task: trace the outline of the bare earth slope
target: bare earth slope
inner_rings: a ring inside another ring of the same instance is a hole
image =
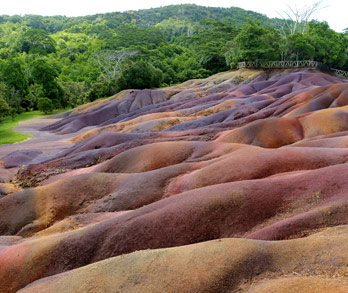
[[[19,130],[37,135],[24,143],[0,148],[0,292],[137,292],[348,292],[348,81],[313,70],[291,71],[264,71],[241,70],[217,74],[207,79],[190,81],[177,86],[154,90],[128,90],[106,100],[92,103],[76,109],[64,118],[52,121],[36,120],[21,125]]]

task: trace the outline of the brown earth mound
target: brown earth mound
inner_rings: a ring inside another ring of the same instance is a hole
[[[266,71],[241,70],[233,72],[221,73],[204,80],[193,80],[177,86],[154,90],[126,90],[108,99],[79,107],[60,119],[41,125],[44,120],[35,120],[19,127],[25,132],[36,136],[22,144],[0,146],[0,292],[78,292],[346,292],[348,288],[347,253],[348,223],[348,82],[337,77],[312,70]]]
[[[337,227],[307,238],[288,241],[276,242],[256,241],[241,239],[224,239],[168,249],[141,251],[95,263],[85,267],[38,281],[18,292],[64,292],[68,291],[73,292],[234,292],[238,290],[253,292],[346,292],[348,288],[348,282],[344,277],[348,272],[346,265],[348,247],[347,242],[347,227]],[[322,251],[328,250],[331,252],[327,254]],[[278,278],[285,275],[289,277]]]

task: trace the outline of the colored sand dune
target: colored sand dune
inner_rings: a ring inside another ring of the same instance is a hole
[[[21,144],[0,147],[0,292],[137,292],[348,292],[348,164],[348,81],[315,70],[291,71],[257,71],[245,70],[221,73],[204,80],[194,80],[173,87],[149,90],[126,90],[108,99],[79,107],[64,118],[50,121],[36,120],[19,126],[34,134],[34,138]]]

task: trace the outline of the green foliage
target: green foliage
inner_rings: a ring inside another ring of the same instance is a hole
[[[44,97],[38,99],[38,109],[42,112],[46,114],[52,113],[54,109],[54,106],[51,99]]]
[[[28,112],[19,114],[14,117],[14,119],[11,117],[7,116],[0,125],[0,145],[3,144],[11,144],[13,143],[22,141],[33,136],[20,133],[13,131],[13,129],[17,126],[19,121],[21,121],[29,119],[34,118],[40,115],[41,114],[37,111],[33,111],[35,112]]]
[[[279,40],[280,36],[278,32],[274,29],[269,27],[262,26],[260,22],[256,22],[249,18],[248,20],[234,40],[232,45],[231,52],[233,56],[232,58],[232,62],[242,61],[256,61],[275,60],[279,60]]]
[[[329,28],[328,24],[325,22],[310,21],[308,30],[306,33],[312,46],[314,47],[315,53],[314,57],[316,61],[322,62],[336,68],[341,68],[345,63],[347,59],[346,50],[347,48],[344,42],[343,36]]]
[[[1,81],[5,82],[9,88],[15,88],[15,90],[19,91],[21,95],[25,95],[28,90],[28,80],[25,71],[25,64],[23,60],[19,57],[12,57],[2,60],[0,64],[0,77]]]
[[[155,68],[152,64],[145,61],[138,61],[133,64],[122,72],[121,76],[119,79],[118,84],[120,89],[135,89],[154,88],[159,87],[163,79],[163,75],[162,71],[157,68]]]
[[[228,70],[228,67],[225,60],[225,57],[221,50],[221,46],[219,46],[216,42],[212,41],[211,41],[200,47],[200,51],[198,54],[198,60],[201,67],[210,71],[213,73],[219,72],[220,71],[224,71]]]
[[[54,41],[45,30],[33,28],[25,32],[21,37],[19,41],[20,43],[21,52],[43,55],[56,52],[55,43]]]
[[[24,109],[28,111],[38,109],[38,99],[46,97],[52,101],[54,108],[74,106],[103,97],[112,95],[123,88],[147,88],[177,84],[188,79],[203,78],[218,72],[228,70],[231,64],[236,66],[238,61],[251,60],[292,60],[311,59],[324,62],[332,67],[348,70],[348,33],[339,34],[330,29],[326,23],[312,22],[306,25],[307,28],[290,35],[288,31],[280,30],[282,20],[268,18],[264,15],[234,7],[228,8],[215,8],[186,5],[173,5],[152,9],[102,14],[80,17],[67,17],[63,16],[45,17],[37,15],[14,16],[0,15],[0,96],[18,114]],[[127,52],[124,58],[118,59],[123,52]]]
[[[90,89],[88,96],[88,100],[92,101],[109,96],[110,96],[115,93],[110,92],[110,84],[104,81],[100,81],[93,83]],[[116,81],[112,86],[117,88]]]
[[[20,93],[13,87],[10,88],[5,82],[0,82],[0,98],[3,98],[10,107],[20,110],[21,108],[21,104]]]
[[[17,115],[18,114],[15,108],[11,108],[9,112],[13,122],[15,121],[15,118]]]
[[[310,60],[314,58],[315,54],[315,47],[311,44],[311,40],[310,39],[307,35],[296,32],[288,37],[286,46],[284,50],[288,60]]]
[[[161,43],[165,41],[165,36],[163,32],[159,28],[155,27],[144,28],[136,26],[137,25],[128,24],[118,27],[117,32],[114,36],[108,39],[105,39],[105,47],[108,49],[118,50],[121,48],[132,48],[138,46],[142,46],[146,45],[150,48],[154,48]]]
[[[158,28],[162,30],[169,39],[169,40],[174,41],[176,36],[177,37],[178,37],[182,35],[186,35],[187,37],[191,36],[199,31],[199,25],[188,19],[181,20],[181,19],[174,18],[170,17],[169,19],[165,19],[155,25]]]
[[[52,101],[55,108],[59,108],[66,105],[66,102],[63,100],[64,96],[64,91],[60,84],[59,84],[57,80],[58,76],[58,72],[55,67],[51,64],[44,58],[38,58],[31,64],[30,69],[31,77],[34,83],[38,84],[42,86],[43,95],[48,98]]]
[[[83,82],[65,82],[61,84],[64,90],[64,98],[67,103],[73,107],[75,107],[85,103],[89,102],[89,98],[90,92],[87,85]]]
[[[2,122],[4,117],[8,115],[10,111],[10,107],[9,106],[3,98],[0,98],[0,122]]]
[[[247,22],[234,40],[227,45],[228,49],[225,55],[227,61],[232,67],[236,67],[238,61],[258,61],[281,60],[314,60],[322,62],[330,67],[341,68],[347,63],[348,57],[347,45],[348,43],[345,39],[343,34],[340,34],[330,29],[327,23],[323,22],[311,21],[303,32],[296,32],[292,34],[282,34],[274,28],[264,26],[259,22],[255,22],[249,18]]]
[[[345,46],[345,52],[346,56],[348,56],[348,29],[347,27],[344,31],[343,37],[343,41]],[[347,57],[345,63],[343,67],[343,70],[348,71],[348,57]]]
[[[38,108],[37,107],[38,98],[43,97],[44,97],[44,93],[42,85],[34,83],[29,86],[29,92],[27,96],[25,98],[25,102],[27,106],[26,108],[29,110],[33,110]]]

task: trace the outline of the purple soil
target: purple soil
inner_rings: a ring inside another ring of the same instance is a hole
[[[0,147],[1,162],[0,179],[31,188],[18,191],[11,185],[0,185],[0,282],[6,289],[0,288],[0,292],[9,292],[17,290],[36,280],[134,251],[182,246],[222,238],[249,238],[250,243],[262,243],[253,240],[285,240],[304,237],[333,226],[348,225],[348,164],[348,84],[346,80],[312,70],[283,72],[271,71],[258,74],[246,71],[228,74],[229,78],[216,77],[160,90],[132,90],[124,98],[105,103],[78,114],[72,114],[45,126],[38,123],[21,127],[25,132],[36,135],[33,139],[21,144]],[[247,81],[237,85],[233,81],[234,74],[244,74]],[[301,267],[299,252],[293,249],[297,255],[295,267]],[[282,262],[282,256],[277,255],[271,262]],[[141,126],[149,121],[146,131]],[[181,277],[173,274],[173,281]],[[211,260],[214,267],[221,265]],[[242,283],[249,281],[243,277]]]
[[[0,159],[3,163],[5,168],[12,168],[22,166],[22,165],[32,161],[34,159],[39,155],[43,153],[42,152],[34,150],[17,150],[1,158]]]

